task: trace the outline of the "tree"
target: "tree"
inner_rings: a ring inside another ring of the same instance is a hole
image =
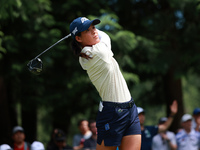
[[[169,108],[169,106],[174,99],[177,99],[179,104],[179,111],[175,119],[175,120],[179,121],[184,111],[182,92],[181,76],[187,76],[187,72],[192,70],[199,73],[199,62],[197,58],[199,55],[198,51],[199,47],[198,41],[199,25],[196,23],[199,18],[199,1],[177,1],[173,0],[169,1],[156,1],[150,0],[128,1],[124,2],[120,0],[111,6],[119,18],[119,22],[124,28],[134,32],[138,36],[146,37],[145,38],[152,43],[152,48],[144,47],[145,43],[137,45],[137,48],[129,53],[129,55],[133,59],[135,66],[127,68],[139,75],[141,82],[151,82],[153,85],[150,91],[143,91],[139,98],[143,105],[153,104],[160,104],[160,102],[165,102]],[[173,124],[172,129],[174,132],[179,127],[178,124]],[[169,109],[167,111],[169,115]]]
[[[23,0],[13,1],[5,1],[1,1],[1,6],[6,6],[1,9],[1,19],[0,34],[2,43],[0,43],[1,59],[1,66],[0,70],[2,98],[2,107],[6,106],[4,110],[11,110],[1,119],[8,120],[5,124],[2,124],[4,131],[1,137],[12,134],[11,133],[12,126],[20,124],[20,123],[17,117],[19,115],[16,111],[16,106],[19,102],[21,106],[21,124],[24,128],[27,134],[26,139],[31,142],[37,138],[36,132],[37,128],[37,108],[39,107],[43,108],[47,107],[51,116],[53,127],[63,128],[63,130],[68,131],[71,117],[81,112],[84,113],[89,107],[92,114],[94,114],[94,109],[98,102],[98,94],[91,84],[83,70],[76,68],[80,68],[76,58],[69,51],[70,47],[69,44],[70,40],[61,43],[52,49],[52,53],[49,52],[43,59],[44,65],[44,72],[39,76],[35,76],[29,73],[26,67],[26,65],[30,59],[34,58],[40,52],[66,35],[69,31],[68,27],[70,22],[77,16],[81,15],[86,16],[92,12],[99,13],[99,9],[103,5],[104,1],[92,4],[95,9],[87,9],[87,12],[82,6],[91,2],[92,1],[87,1],[87,3],[78,1],[54,1],[44,0],[28,2]],[[72,13],[75,8],[80,8],[80,11],[76,13]],[[5,139],[9,142],[9,136]]]
[[[42,58],[44,70],[41,75],[36,76],[27,71],[26,66],[29,60],[33,58],[60,39],[69,33],[69,25],[72,20],[79,16],[85,16],[91,19],[97,16],[101,18],[101,23],[98,27],[110,35],[112,42],[112,48],[133,96],[136,98],[137,103],[146,106],[150,104],[158,104],[167,103],[168,106],[175,97],[179,102],[179,111],[178,120],[183,112],[183,106],[180,105],[182,101],[181,77],[185,75],[187,71],[199,73],[198,51],[199,45],[198,40],[199,24],[198,26],[199,13],[196,1],[189,2],[185,0],[181,2],[173,1],[152,1],[148,0],[130,1],[112,1],[114,0],[93,2],[92,0],[80,1],[76,0],[72,1],[54,1],[44,0],[28,2],[24,0],[10,1],[1,0],[0,6],[5,6],[0,8],[0,94],[1,112],[5,114],[0,116],[6,122],[0,125],[2,129],[1,141],[9,141],[9,137],[13,126],[19,124],[17,104],[21,105],[21,125],[24,127],[27,134],[27,140],[32,141],[38,138],[36,134],[38,123],[38,108],[42,109],[49,115],[42,122],[48,132],[52,128],[61,128],[68,134],[71,118],[81,113],[87,114],[89,118],[95,119],[100,98],[96,90],[89,80],[84,70],[82,70],[78,62],[78,58],[74,57],[70,49],[70,39],[65,40],[40,57]],[[91,9],[85,9],[89,5]]]
[[[26,68],[27,59],[31,57],[30,49],[37,49],[38,46],[42,45],[41,41],[48,36],[49,31],[47,28],[52,26],[55,23],[51,15],[47,14],[46,11],[48,12],[51,11],[50,4],[49,0],[29,2],[23,1],[1,1],[1,6],[6,6],[1,9],[1,26],[0,30],[5,34],[2,38],[4,50],[3,57],[1,60],[2,67],[0,70],[1,74],[0,75],[2,80],[4,84],[1,84],[5,90],[4,93],[6,95],[3,100],[4,101],[10,104],[5,107],[6,110],[10,110],[8,114],[10,114],[5,116],[11,122],[7,122],[7,125],[3,127],[5,135],[11,135],[12,127],[18,124],[16,110],[16,104],[20,103],[22,107],[22,125],[27,133],[27,140],[31,142],[36,139],[36,112],[38,96],[41,96],[41,94],[43,87],[35,88],[34,84],[42,83],[42,80],[29,75]],[[9,141],[9,138],[6,140]],[[49,33],[52,34],[52,32]]]

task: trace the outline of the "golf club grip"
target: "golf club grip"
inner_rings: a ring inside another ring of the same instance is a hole
[[[35,59],[39,57],[44,53],[59,43],[67,38],[71,36],[71,33],[69,34],[58,41],[45,50],[34,58]]]

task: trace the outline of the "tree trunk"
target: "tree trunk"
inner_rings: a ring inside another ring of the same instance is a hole
[[[176,133],[178,128],[180,128],[180,121],[182,116],[184,112],[184,108],[182,92],[182,88],[181,79],[179,78],[175,78],[174,69],[172,66],[164,77],[164,87],[166,100],[167,108],[167,114],[170,115],[170,105],[171,105],[173,100],[177,100],[178,104],[178,111],[176,115],[172,124],[169,129],[170,130]]]
[[[63,107],[58,107],[60,108],[54,109],[54,111],[52,115],[52,124],[54,129],[57,128],[58,128],[64,131],[67,136],[68,134],[70,125],[71,125],[70,121],[71,119],[71,115],[66,112],[67,109]]]
[[[10,93],[12,93],[11,91],[11,87],[9,90],[9,85],[6,86],[6,85],[5,81],[3,77],[0,77],[0,121],[1,119],[0,128],[0,144],[6,144],[4,143],[11,144],[11,139],[12,129],[16,124],[17,126],[17,118],[16,111],[13,106],[13,101],[12,97]]]
[[[10,125],[10,118],[8,106],[6,92],[7,94],[6,89],[6,87],[5,86],[3,77],[0,77],[0,121],[1,119],[0,128],[0,134],[1,132],[0,139],[0,144],[3,144],[9,141],[10,137],[7,135],[10,135],[11,126]]]
[[[37,114],[36,107],[34,106],[27,106],[27,105],[22,103],[22,108],[21,112],[22,116],[22,127],[24,128],[26,137],[25,141],[27,141],[31,143],[37,139],[36,137],[37,133]]]

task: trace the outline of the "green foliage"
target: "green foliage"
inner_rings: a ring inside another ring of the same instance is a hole
[[[148,89],[143,89],[141,96],[137,97],[139,99],[143,102],[150,103],[152,104],[152,101],[157,101],[154,97],[163,97],[164,85],[163,78],[172,67],[175,70],[174,77],[179,79],[183,76],[187,76],[186,72],[192,69],[195,72],[199,72],[199,60],[198,62],[199,54],[199,33],[199,24],[197,23],[199,19],[199,5],[198,1],[187,1],[189,0],[181,1],[172,0],[170,1],[128,1],[124,4],[122,0],[120,0],[110,7],[115,11],[119,19],[120,24],[123,28],[133,32],[136,36],[136,48],[129,53],[129,57],[131,57],[134,65],[128,65],[127,63],[123,69],[138,73],[137,74],[140,78],[140,84],[150,81],[153,86],[151,90],[152,96],[149,95],[148,100],[142,95],[147,95]],[[160,100],[163,102],[165,100]]]
[[[0,31],[0,61],[3,57],[3,53],[4,55],[6,53],[6,49],[2,47],[2,38],[4,35],[2,31]]]
[[[195,108],[199,107],[199,91],[200,89],[199,76],[198,74],[194,74],[190,72],[188,73],[188,77],[184,77],[183,80],[183,88],[184,92],[183,94],[184,98],[184,102],[185,106],[188,106],[184,108],[184,112],[187,113],[192,114],[194,109]]]
[[[21,109],[29,111],[36,106],[41,114],[38,114],[40,128],[38,134],[41,132],[48,134],[54,127],[60,127],[71,134],[78,131],[75,129],[69,130],[71,126],[75,125],[78,120],[83,117],[90,119],[95,119],[100,98],[96,90],[87,76],[87,74],[79,65],[78,60],[70,50],[70,45],[71,39],[67,39],[63,41],[41,56],[44,65],[44,69],[41,75],[35,76],[28,71],[26,65],[28,61],[69,33],[69,25],[72,20],[80,16],[85,16],[91,19],[98,17],[102,22],[96,27],[104,31],[110,36],[112,43],[112,49],[115,57],[119,63],[123,74],[127,82],[132,95],[138,105],[148,108],[153,105],[165,107],[163,105],[166,100],[164,85],[164,78],[167,72],[173,67],[175,71],[174,75],[177,79],[189,76],[194,73],[198,76],[200,72],[199,53],[200,44],[199,43],[199,20],[200,6],[198,0],[193,1],[189,0],[177,1],[178,0],[163,1],[153,0],[145,1],[139,0],[137,1],[133,0],[124,2],[123,0],[113,1],[95,1],[89,0],[83,1],[75,0],[71,1],[41,0],[32,1],[18,0],[0,0],[0,74],[6,81],[6,85],[9,89],[10,96],[13,101],[11,105],[13,108],[20,103],[22,105]],[[190,85],[196,78],[189,82],[191,89],[183,88],[196,95],[199,89]],[[49,138],[38,136],[46,142]],[[162,116],[164,114],[160,113],[155,118]],[[192,112],[190,107],[187,111]],[[185,96],[187,100],[190,95]],[[160,111],[153,107],[155,111]]]
[[[123,54],[124,53],[126,54],[135,49],[137,45],[137,41],[135,36],[132,32],[128,31],[118,31],[113,40],[116,40],[117,46],[120,51],[121,49]]]
[[[117,16],[113,13],[109,13],[104,10],[101,10],[101,14],[103,14],[99,17],[98,17],[101,21],[102,22],[98,25],[96,26],[99,28],[104,31],[104,30],[107,31],[112,32],[110,33],[115,33],[121,29],[123,28],[118,24],[118,20],[119,20]],[[98,18],[97,17],[97,16],[87,16],[92,19]]]

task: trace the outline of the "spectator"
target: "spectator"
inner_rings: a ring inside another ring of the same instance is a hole
[[[151,150],[152,146],[152,140],[153,136],[154,136],[158,133],[162,132],[168,129],[172,122],[174,117],[177,112],[178,109],[177,102],[178,101],[174,100],[170,108],[171,112],[171,113],[167,120],[164,124],[156,126],[144,126],[145,118],[145,112],[143,108],[139,107],[137,108],[138,112],[138,116],[140,121],[140,125],[142,134],[142,139],[141,150]]]
[[[30,143],[25,141],[25,136],[24,129],[20,126],[16,126],[13,128],[13,132],[11,133],[13,133],[12,137],[13,141],[13,146],[12,144],[13,150],[30,150]]]
[[[10,146],[7,144],[4,144],[0,145],[0,150],[12,150]]]
[[[34,141],[31,145],[31,150],[45,150],[43,143],[42,143],[38,141]]]
[[[200,131],[200,108],[195,108],[193,112],[192,126],[192,128],[196,130],[196,131]]]
[[[154,136],[152,142],[152,150],[176,150],[177,148],[176,140],[175,135],[173,132],[168,131],[164,131],[162,132],[161,132]],[[158,126],[164,124],[167,120],[167,118],[165,117],[163,117],[159,119],[159,121]]]
[[[84,150],[95,150],[96,149],[97,141],[97,134],[96,121],[92,120],[91,122],[90,120],[89,127],[92,133],[92,135],[89,139],[85,140],[84,145]]]
[[[54,138],[54,142],[50,145],[52,146],[47,147],[47,150],[72,150],[72,147],[66,144],[66,136],[64,132],[65,131],[63,131],[60,129],[56,129],[56,131],[53,140]]]
[[[84,146],[84,141],[90,138],[92,134],[93,133],[89,130],[88,121],[89,120],[83,119],[78,122],[78,127],[80,132],[79,134],[75,134],[73,138],[73,149],[75,150],[79,150],[83,148]]]
[[[192,124],[192,116],[189,114],[184,114],[181,119],[181,125],[183,129],[179,131],[176,135],[176,139],[178,147],[178,150],[199,150],[200,148],[200,133],[191,128]]]
[[[55,136],[59,129],[55,128],[56,129],[52,129],[54,130],[52,131],[50,140],[47,145],[47,150],[50,149],[51,149],[53,148],[51,147],[55,145]]]

